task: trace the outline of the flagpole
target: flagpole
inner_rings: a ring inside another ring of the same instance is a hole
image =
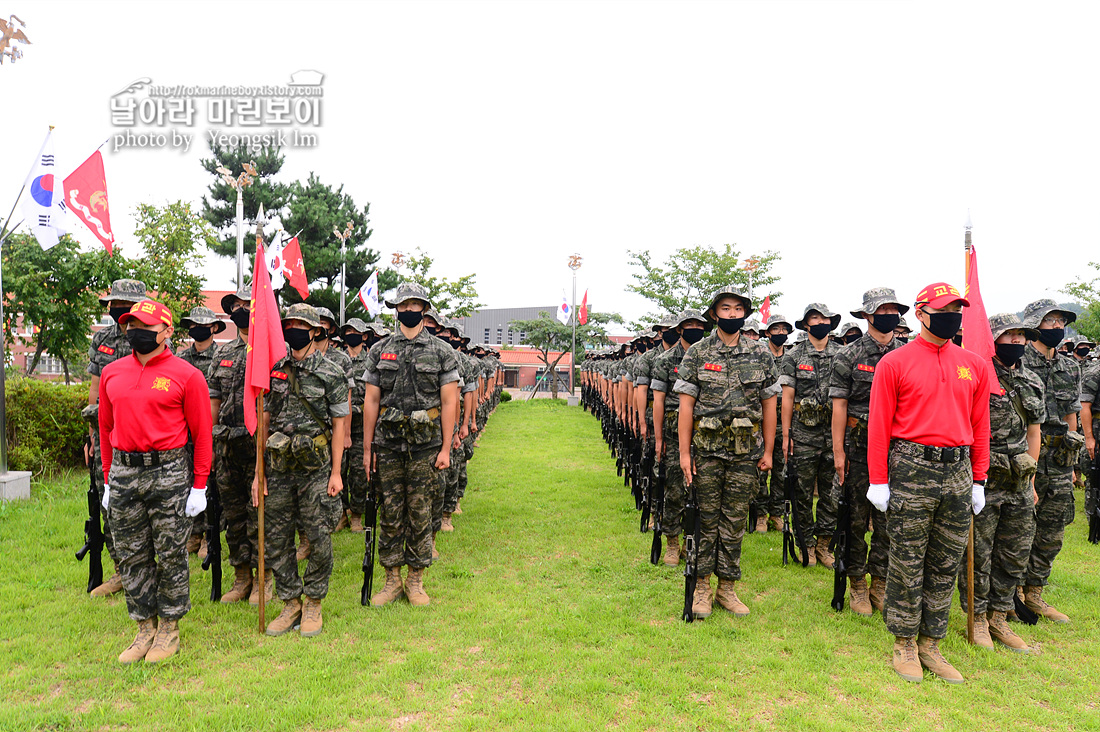
[[[257,395],[257,417],[258,423],[255,435],[255,448],[258,456],[257,465],[258,505],[257,509],[258,529],[258,570],[256,582],[260,582],[258,624],[260,633],[264,634],[266,630],[265,615],[266,586],[265,547],[265,524],[264,520],[265,506],[266,479],[264,465],[264,452],[265,444],[263,432],[263,391]]]
[[[967,564],[967,632],[968,640],[972,645],[975,641],[974,585],[975,517],[971,510],[968,535]],[[967,220],[965,225],[964,246],[964,287],[968,286],[971,260],[972,243],[971,234],[972,226],[968,210]]]
[[[237,194],[236,203],[237,239],[237,287],[239,291],[243,287],[244,277],[244,252],[243,248],[244,236],[244,207],[242,186],[235,186]]]
[[[576,341],[576,329],[578,316],[576,309],[576,274],[581,265],[581,257],[578,253],[570,256],[569,266],[573,273],[572,309],[571,314],[573,322],[572,325],[572,344],[570,370],[570,397],[575,396]]]
[[[340,317],[339,323],[341,328],[345,323],[346,297],[346,241],[350,236],[354,227],[353,221],[348,221],[343,232],[334,227],[334,234],[340,241],[341,263]]]

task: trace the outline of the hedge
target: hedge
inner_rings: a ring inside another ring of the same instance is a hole
[[[27,470],[37,473],[49,470],[83,465],[83,444],[87,437],[87,426],[79,412],[87,404],[88,384],[63,385],[24,377],[9,378],[6,382],[6,408],[9,470]]]

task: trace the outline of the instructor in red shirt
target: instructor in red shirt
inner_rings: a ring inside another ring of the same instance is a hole
[[[971,509],[975,515],[982,510],[990,441],[988,365],[978,356],[951,343],[961,326],[962,308],[969,305],[956,288],[943,282],[926,286],[917,297],[915,313],[920,325],[919,337],[882,357],[872,384],[868,426],[869,502],[886,512],[890,542],[884,620],[895,639],[892,665],[901,677],[914,683],[923,680],[922,666],[947,682],[961,683],[964,679],[942,655],[938,642],[946,636],[950,604],[968,534]]]
[[[103,506],[109,513],[129,614],[139,625],[135,642],[118,657],[121,663],[158,662],[175,654],[179,647],[178,621],[190,610],[189,579],[186,545],[193,517],[206,508],[206,484],[210,472],[212,449],[210,399],[205,377],[198,369],[172,354],[165,345],[173,332],[171,311],[160,303],[144,299],[118,319],[134,352],[103,368],[99,386],[99,423],[105,486]]]

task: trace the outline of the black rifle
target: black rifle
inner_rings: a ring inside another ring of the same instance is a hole
[[[797,495],[798,479],[797,474],[792,465],[792,461],[788,455],[784,465],[784,477],[785,491],[783,532],[784,536],[783,564],[787,565],[789,557],[798,561],[795,551],[796,545],[802,557],[801,562],[804,567],[808,566],[808,550],[802,528],[797,506]]]
[[[640,471],[640,487],[638,491],[641,495],[641,506],[640,533],[646,533],[649,529],[649,524],[653,511],[653,490],[655,481],[653,479],[654,453],[647,443],[643,443],[642,455]]]
[[[223,513],[218,488],[211,475],[207,485],[207,498],[205,539],[207,543],[207,555],[201,565],[202,569],[211,571],[211,588],[210,597],[211,601],[218,602],[222,596],[222,556],[220,534],[220,530]]]
[[[834,533],[830,548],[834,554],[834,580],[833,595],[831,606],[838,612],[843,611],[847,586],[847,573],[849,561],[849,548],[851,543],[852,501],[850,490],[850,482],[847,478],[848,467],[847,460],[847,450],[845,450],[845,472],[844,482],[838,504],[837,529]]]
[[[1088,492],[1091,497],[1091,509],[1089,513],[1089,528],[1088,541],[1093,544],[1100,544],[1100,450],[1096,450],[1096,455],[1091,466]],[[1086,499],[1086,504],[1090,503]]]
[[[666,470],[666,460],[662,459],[657,465],[657,477],[653,494],[651,501],[654,520],[653,539],[651,545],[651,551],[650,560],[651,564],[656,565],[660,563],[662,552],[662,539],[663,527],[662,520],[665,502]]]
[[[690,486],[686,486],[686,501],[683,517],[684,546],[686,557],[684,573],[685,580],[684,603],[682,618],[685,622],[691,623],[695,620],[692,607],[698,579],[698,542],[701,531],[701,519],[696,488],[693,480]],[[685,476],[685,483],[692,477]]]
[[[625,452],[624,427],[621,421],[616,417],[614,421],[613,444],[613,453],[616,457],[616,462],[617,476],[622,478],[625,462]]]
[[[90,592],[103,584],[102,553],[104,542],[100,521],[100,502],[96,486],[96,462],[90,441],[86,443],[88,449],[89,475],[89,486],[87,492],[88,517],[85,522],[84,528],[85,544],[74,554],[77,560],[82,561],[87,554],[89,557],[89,578],[86,592]],[[99,461],[99,470],[103,464]]]
[[[362,566],[364,579],[361,591],[361,606],[369,605],[372,591],[374,565],[375,535],[377,520],[377,501],[378,479],[376,468],[368,476],[367,492],[363,518],[364,534],[364,556]]]

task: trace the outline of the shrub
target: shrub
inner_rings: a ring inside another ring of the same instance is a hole
[[[82,447],[87,435],[87,425],[79,414],[87,402],[87,385],[75,385],[67,386],[24,377],[8,378],[6,385],[6,407],[9,468],[13,470],[29,470],[35,473],[83,464]]]
[[[506,390],[502,390],[500,397],[500,403],[511,401],[512,397],[510,393]]]

